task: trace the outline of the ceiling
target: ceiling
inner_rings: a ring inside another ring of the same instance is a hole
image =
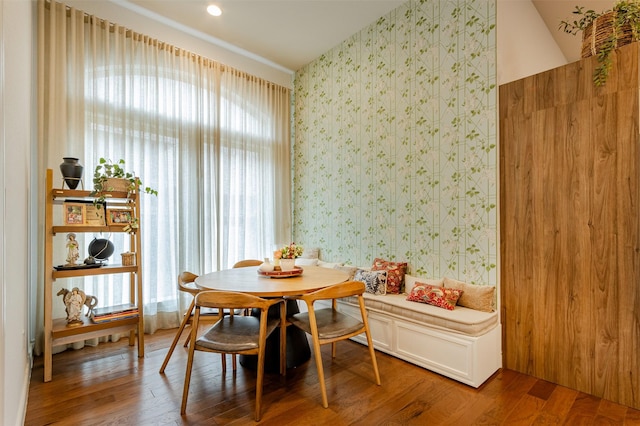
[[[407,1],[405,0],[127,0],[131,3],[217,39],[292,71],[297,70],[394,9]],[[208,4],[216,4],[223,10],[222,15],[218,17],[209,16],[205,10]]]
[[[121,4],[127,4],[152,17],[159,17],[190,28],[206,36],[210,40],[226,47],[233,46],[249,56],[289,71],[297,70],[402,4],[407,0],[116,0]],[[566,34],[557,28],[561,20],[573,20],[572,12],[577,4],[598,12],[611,8],[617,0],[531,0],[569,62],[580,59],[581,37]],[[208,4],[216,4],[223,10],[222,16],[214,17],[207,14],[205,10]],[[498,0],[498,8],[501,1],[529,1],[525,0]]]

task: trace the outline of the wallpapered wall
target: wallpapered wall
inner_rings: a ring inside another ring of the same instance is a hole
[[[496,38],[495,30],[496,10],[495,0],[411,0],[348,39],[297,72],[295,77],[294,144],[294,241],[307,246],[320,246],[323,261],[342,261],[361,266],[370,265],[375,257],[408,262],[410,274],[433,278],[446,276],[480,284],[496,285],[498,244],[497,229]]]

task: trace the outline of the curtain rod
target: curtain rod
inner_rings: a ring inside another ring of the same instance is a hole
[[[94,15],[88,13],[60,2],[55,2],[55,0],[43,0],[47,9],[51,10],[52,3],[56,3],[65,7],[67,17],[71,17],[72,10],[75,10],[83,14],[85,24],[98,24],[103,28],[108,25],[109,30],[112,34],[119,30],[127,37],[156,47],[161,50],[172,52],[177,56],[183,55],[195,61],[202,61],[206,63],[211,63],[220,66],[221,71],[231,72],[243,77],[250,81],[261,82],[271,86],[283,89],[288,91],[288,88],[229,66],[190,51],[146,35]]]

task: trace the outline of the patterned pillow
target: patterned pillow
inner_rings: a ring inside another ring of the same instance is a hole
[[[387,270],[387,286],[386,293],[393,294],[399,294],[403,292],[404,281],[404,277],[407,267],[407,262],[391,262],[380,258],[375,258],[371,269],[372,271]]]
[[[354,281],[361,281],[365,283],[365,291],[372,294],[377,295],[382,295],[386,294],[387,284],[387,271],[367,271],[360,269],[355,272]]]
[[[449,288],[434,286],[422,283],[416,283],[406,300],[429,304],[449,310],[453,310],[458,300],[463,292],[461,290]]]

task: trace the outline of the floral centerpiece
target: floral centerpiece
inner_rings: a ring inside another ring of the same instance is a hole
[[[284,271],[293,270],[295,267],[295,258],[302,256],[303,252],[303,247],[295,244],[294,241],[288,245],[274,251],[274,258],[277,266],[279,264],[281,270]]]
[[[299,246],[293,242],[289,245],[282,247],[279,251],[278,249],[279,254],[278,258],[283,259],[294,259],[302,256],[303,252],[303,247]]]

